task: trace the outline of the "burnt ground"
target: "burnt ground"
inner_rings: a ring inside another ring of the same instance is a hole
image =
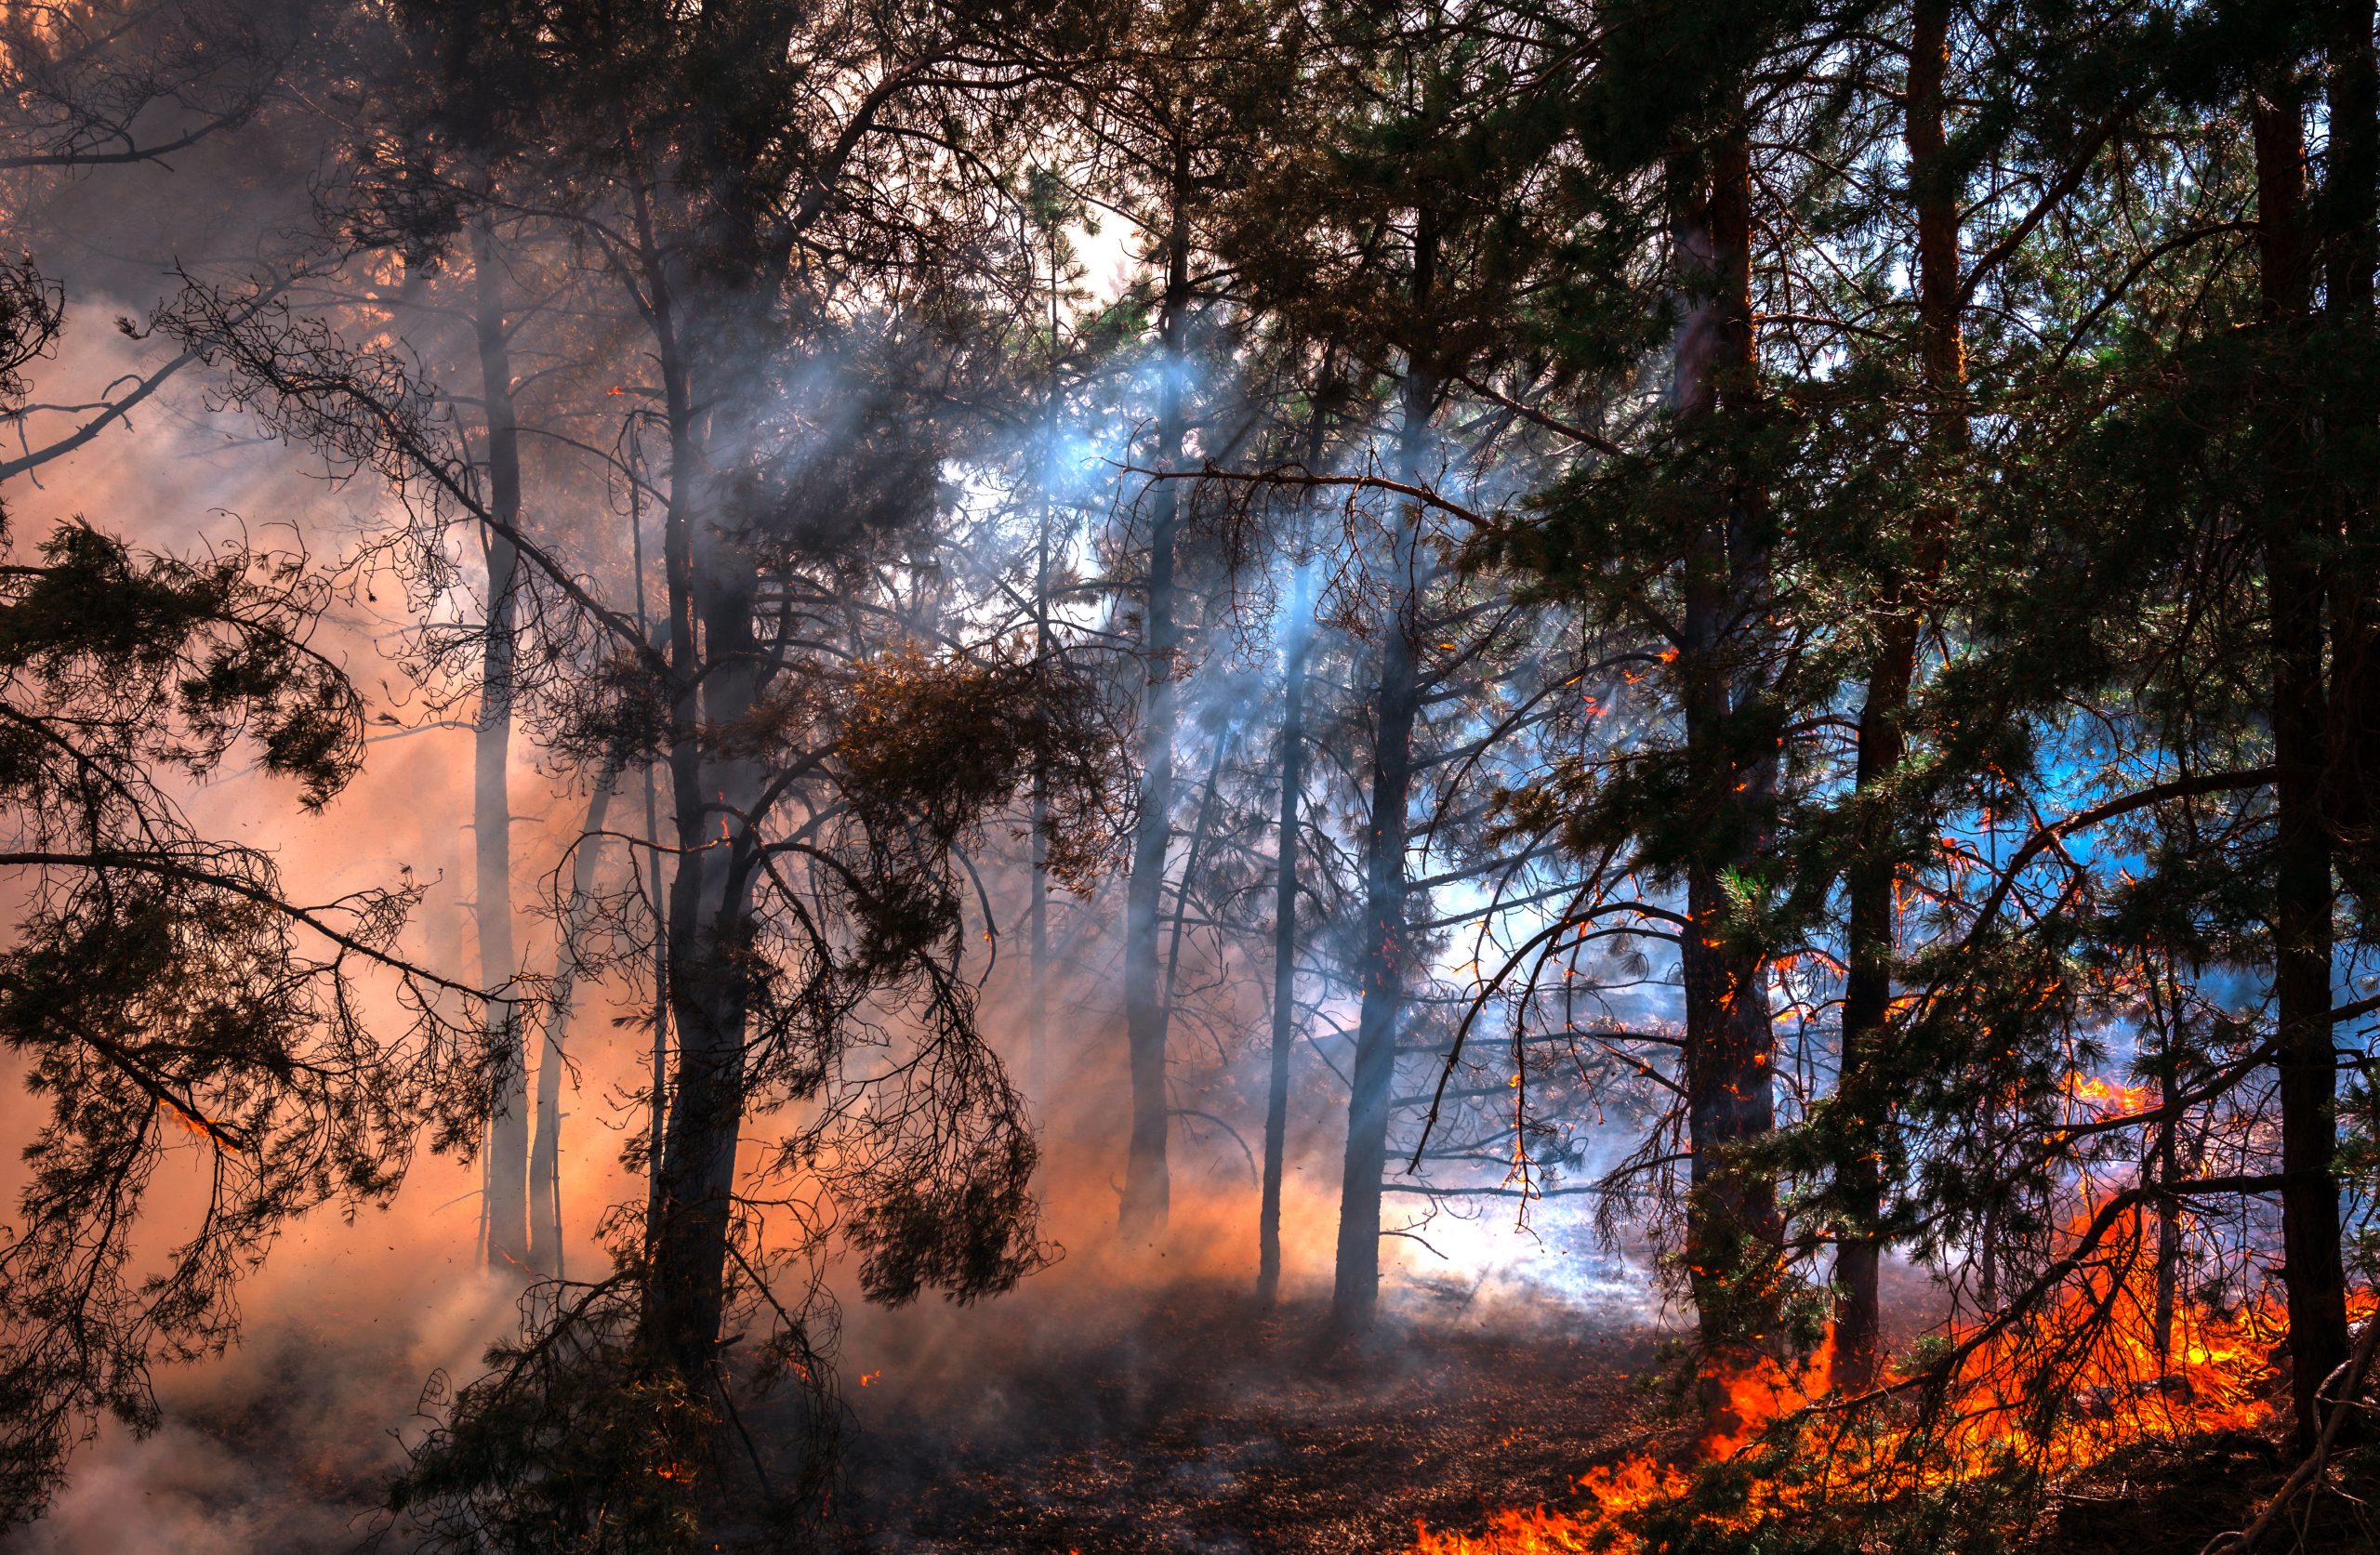
[[[2297,1464],[2278,1435],[2233,1432],[2176,1443],[2145,1443],[2051,1491],[2032,1531],[2032,1549],[2040,1555],[2200,1555],[2218,1535],[2244,1528]],[[2275,1526],[2259,1547],[2264,1555],[2364,1555],[2380,1550],[2380,1522],[2375,1522],[2375,1495],[2380,1495],[2380,1449],[2369,1448],[2344,1457],[2330,1481],[2337,1493],[2293,1503],[2293,1515]]]
[[[1409,1545],[1415,1524],[1470,1530],[1499,1507],[1568,1504],[1572,1477],[1636,1450],[1681,1447],[1687,1433],[1653,1379],[1661,1370],[1658,1335],[1630,1323],[1503,1316],[1463,1324],[1392,1324],[1378,1341],[1352,1356],[1316,1353],[1320,1309],[1299,1306],[1268,1316],[1212,1292],[1180,1294],[1148,1311],[1128,1298],[1111,1321],[1078,1311],[1027,1325],[988,1364],[980,1348],[958,1373],[923,1353],[886,1361],[916,1369],[922,1385],[864,1397],[842,1526],[851,1551],[917,1555],[998,1552],[1393,1555]],[[2241,1527],[2293,1467],[2277,1439],[2238,1433],[2181,1443],[2146,1443],[2047,1492],[2018,1550],[2024,1555],[2198,1555],[2217,1534]],[[2265,1551],[2380,1551],[2370,1509],[2334,1496],[2264,1545]],[[2354,1464],[2341,1486],[2376,1506],[2372,1465]]]
[[[1642,1327],[1552,1321],[1498,1320],[1428,1325],[1389,1323],[1378,1339],[1351,1355],[1316,1353],[1322,1310],[1302,1305],[1262,1315],[1231,1297],[1186,1294],[1161,1302],[1153,1315],[1108,1331],[1079,1316],[1065,1333],[1039,1332],[971,1400],[938,1396],[867,1410],[850,1474],[857,1501],[846,1509],[854,1548],[916,1555],[997,1551],[1079,1551],[1081,1555],[1393,1552],[1409,1544],[1416,1522],[1467,1528],[1499,1507],[1564,1497],[1572,1476],[1638,1447],[1664,1416],[1661,1399],[1636,1380],[1656,1366],[1656,1335]]]
[[[1152,1299],[1145,1286],[1101,1291],[1022,1291],[975,1309],[853,1318],[844,1380],[859,1418],[837,1532],[849,1555],[1322,1551],[1393,1555],[1408,1546],[1415,1522],[1473,1530],[1503,1506],[1572,1505],[1572,1477],[1645,1447],[1682,1447],[1690,1433],[1649,1378],[1661,1371],[1658,1335],[1622,1315],[1439,1303],[1424,1322],[1385,1321],[1380,1340],[1352,1356],[1316,1354],[1321,1308],[1298,1304],[1268,1317],[1211,1285]],[[412,1348],[283,1321],[258,1334],[236,1368],[177,1393],[165,1432],[139,1444],[114,1434],[86,1456],[52,1517],[0,1540],[6,1555],[113,1555],[122,1550],[343,1555],[379,1522],[371,1514],[401,1456],[387,1435],[357,1426],[381,1413],[401,1420],[421,1380]],[[2048,1493],[2017,1555],[2199,1555],[2217,1533],[2241,1527],[2293,1466],[2279,1442],[2249,1434],[2138,1447]],[[2380,1551],[2380,1430],[2339,1485],[2364,1504],[2327,1496],[2301,1543],[2293,1525],[2262,1553]],[[1874,1555],[1937,1555],[1930,1548],[1871,1542]]]

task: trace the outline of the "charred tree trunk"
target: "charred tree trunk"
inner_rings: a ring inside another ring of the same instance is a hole
[[[1884,1246],[1873,1230],[1884,1209],[1883,1141],[1890,1101],[1874,1076],[1888,1027],[1896,940],[1896,891],[1904,871],[1892,843],[1888,797],[1880,796],[1906,755],[1903,728],[1923,627],[1923,591],[1940,563],[1949,513],[1920,513],[1911,573],[1887,583],[1883,625],[1858,720],[1854,799],[1859,831],[1846,882],[1846,980],[1842,1016],[1843,1096],[1857,1145],[1844,1166],[1846,1206],[1854,1220],[1837,1252],[1837,1380],[1848,1390],[1862,1390],[1874,1380],[1879,1359],[1879,1267]],[[1957,186],[1946,165],[1945,99],[1951,13],[1950,0],[1918,0],[1913,11],[1906,134],[1916,221],[1915,264],[1926,447],[1937,468],[1947,468],[1965,452],[1968,437],[1964,410]]]
[[[2252,112],[2258,189],[2258,243],[2267,369],[2283,379],[2264,400],[2275,417],[2265,437],[2264,551],[2268,592],[2275,779],[2273,938],[2283,1186],[2281,1192],[2295,1421],[2301,1446],[2309,1446],[2319,1430],[2318,1389],[2348,1354],[2338,1186],[2331,1166],[2336,1148],[2335,1057],[2330,1016],[2334,946],[2333,850],[2321,809],[2328,739],[2324,585],[2306,474],[2307,432],[2290,392],[2310,300],[2302,104],[2294,81],[2276,79],[2256,94]]]
[[[1372,1324],[1378,1296],[1382,1184],[1396,1040],[1402,1021],[1407,957],[1406,880],[1407,814],[1413,768],[1411,744],[1421,693],[1413,639],[1411,572],[1420,516],[1408,507],[1399,525],[1393,563],[1396,592],[1383,630],[1370,768],[1370,812],[1366,850],[1361,995],[1335,1256],[1332,1330],[1342,1338],[1359,1334]]]
[[[721,844],[683,856],[672,882],[669,907],[670,1011],[678,1043],[666,1129],[652,1311],[668,1354],[684,1375],[704,1376],[719,1332],[733,1215],[736,1148],[743,1114],[748,976],[743,957],[748,931],[748,871],[753,840],[739,818],[752,784],[741,760],[719,759],[689,737],[672,753],[672,789],[681,837],[718,837]],[[741,727],[752,709],[752,676],[734,661],[750,662],[752,587],[714,547],[686,546],[688,570],[697,580],[684,613],[699,616],[708,661],[696,708],[681,717],[712,729]]]
[[[668,765],[674,827],[683,851],[671,881],[668,915],[668,1004],[677,1040],[659,1172],[658,1225],[649,1232],[648,1334],[658,1355],[689,1381],[708,1378],[719,1334],[733,1221],[736,1151],[744,1112],[749,875],[755,840],[747,824],[756,786],[752,762],[723,750],[717,736],[747,724],[756,688],[758,658],[753,615],[758,576],[730,534],[723,472],[710,465],[710,449],[734,446],[734,341],[760,339],[747,296],[731,278],[711,277],[710,310],[692,343],[641,201],[640,237],[669,439],[671,477],[664,533],[670,665],[675,692]],[[709,341],[703,408],[697,415],[693,365],[701,342]]]
[[[1277,1298],[1281,1266],[1280,1224],[1291,1055],[1296,1035],[1295,992],[1298,937],[1297,895],[1305,734],[1304,726],[1305,669],[1312,639],[1304,619],[1311,612],[1305,571],[1301,569],[1289,616],[1291,639],[1285,655],[1283,722],[1279,741],[1280,791],[1274,879],[1276,918],[1269,1062],[1260,1206],[1258,1300],[1269,1308]]]
[[[1739,1151],[1774,1127],[1768,958],[1732,907],[1730,889],[1741,890],[1767,843],[1778,771],[1777,739],[1760,652],[1769,583],[1768,515],[1761,494],[1740,468],[1740,453],[1710,437],[1719,416],[1746,413],[1757,402],[1756,348],[1751,306],[1751,185],[1747,138],[1740,125],[1723,135],[1686,183],[1675,215],[1674,246],[1688,300],[1680,323],[1672,404],[1683,432],[1710,443],[1712,506],[1688,543],[1682,626],[1675,665],[1690,768],[1709,817],[1706,848],[1686,868],[1689,924],[1680,944],[1686,1019],[1684,1058],[1691,1169],[1685,1250],[1705,1354],[1715,1359],[1743,1351],[1752,1341],[1781,1236],[1773,1181],[1739,1164]],[[1715,1389],[1705,1400],[1715,1417],[1726,1406]]]
[[[2154,1341],[2161,1377],[2170,1374],[2180,1258],[2182,1222],[2180,1206],[2173,1202],[2161,1200],[2157,1208],[2157,1240],[2152,1322]],[[2177,1141],[2181,1119],[2169,1115],[2161,1122],[2155,1133],[2146,1177],[2161,1184],[2179,1183]],[[2175,1048],[2180,1033],[2170,1029],[2165,1035],[2158,1077],[2158,1101],[2161,1109],[2172,1106],[2180,1091]]]
[[[492,994],[509,985],[516,972],[510,882],[509,764],[515,654],[514,626],[518,556],[507,534],[517,532],[521,512],[521,473],[502,289],[489,228],[483,221],[474,226],[475,332],[483,376],[490,508],[504,528],[483,534],[489,588],[481,705],[474,736],[473,818],[475,840],[474,892],[482,981]],[[533,1269],[527,1239],[529,1115],[525,1046],[516,1002],[493,996],[487,1006],[490,1046],[498,1057],[488,1142],[485,1258],[490,1269]]]
[[[1410,501],[1401,506],[1390,563],[1390,599],[1382,626],[1369,779],[1370,811],[1365,856],[1364,942],[1359,971],[1361,995],[1335,1254],[1331,1332],[1343,1339],[1368,1330],[1377,1309],[1382,1191],[1396,1046],[1403,1021],[1408,955],[1407,852],[1410,790],[1415,767],[1412,745],[1422,690],[1418,664],[1421,507]],[[1417,355],[1408,353],[1403,393],[1399,459],[1403,481],[1417,487],[1427,483],[1426,449],[1442,377]],[[1436,217],[1426,209],[1417,213],[1410,297],[1416,316],[1427,310],[1434,293],[1438,241]]]
[[[753,789],[747,765],[688,736],[672,754],[672,789],[680,836],[720,839],[681,858],[671,886],[669,915],[670,1012],[678,1041],[666,1128],[652,1310],[667,1353],[685,1376],[703,1376],[718,1337],[733,1217],[735,1157],[744,1110],[749,873],[754,840],[743,822]],[[752,705],[752,594],[749,568],[739,571],[723,545],[679,545],[691,586],[681,614],[699,620],[707,651],[701,691],[683,693],[685,726],[732,730],[747,723]]]
[[[1137,1240],[1161,1233],[1169,1214],[1167,1036],[1169,1016],[1158,962],[1158,922],[1167,870],[1174,794],[1173,753],[1178,647],[1175,552],[1179,513],[1176,481],[1158,481],[1153,494],[1145,603],[1146,675],[1142,717],[1143,780],[1127,889],[1124,992],[1131,1101],[1131,1129],[1118,1225],[1122,1237]],[[1180,464],[1186,435],[1182,378],[1190,294],[1189,144],[1186,132],[1176,145],[1167,243],[1167,279],[1160,321],[1162,373],[1156,457],[1158,468],[1170,470]]]
[[[559,1124],[564,1042],[579,967],[579,946],[590,914],[602,837],[620,771],[619,763],[607,760],[592,793],[573,861],[573,885],[562,920],[536,1075],[536,1127],[530,1162],[531,1187],[529,1263],[536,1274],[560,1278],[564,1272],[559,1188]]]

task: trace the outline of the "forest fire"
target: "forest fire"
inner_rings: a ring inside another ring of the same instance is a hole
[[[1693,1509],[1694,1519],[1747,1534],[1765,1524],[1933,1492],[1958,1483],[2016,1472],[2055,1478],[2086,1469],[2126,1447],[2216,1432],[2266,1430],[2286,1408],[2286,1319],[2269,1295],[2226,1311],[2190,1301],[2173,1302],[2161,1346],[2154,1264],[2122,1250],[2140,1246],[2136,1209],[2108,1260],[2064,1287],[2034,1324],[1995,1332],[1977,1323],[1951,1327],[1942,1341],[1959,1362],[1922,1406],[1895,1396],[1894,1379],[1863,1400],[1828,1396],[1833,1335],[1803,1363],[1743,1368],[1716,1378],[1734,1428],[1701,1437],[1696,1460],[1682,1463],[1639,1453],[1575,1479],[1576,1509],[1505,1509],[1475,1531],[1420,1529],[1411,1555],[1624,1555],[1640,1548],[1634,1525],[1647,1511],[1689,1508],[1699,1470],[1724,1463],[1751,1476],[1726,1511]],[[2377,1304],[2367,1291],[2350,1302],[2359,1322],[2368,1321]]]
[[[2196,1496],[2155,1555],[2379,1535],[2380,905],[2380,0],[2057,5],[1738,0],[0,0],[0,1555],[228,1548],[445,1555],[973,1555],[982,1549],[2095,1555],[2146,1496]]]

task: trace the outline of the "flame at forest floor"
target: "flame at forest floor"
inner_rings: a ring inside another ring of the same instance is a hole
[[[1995,1334],[1971,1325],[1930,1340],[1931,1353],[1957,1358],[1937,1408],[1922,1416],[1909,1390],[1857,1407],[1829,1396],[1831,1341],[1801,1364],[1767,1364],[1718,1378],[1738,1428],[1705,1435],[1691,1461],[1643,1451],[1573,1478],[1574,1509],[1503,1508],[1469,1531],[1421,1525],[1408,1555],[1637,1555],[1662,1543],[1646,1529],[1686,1522],[1720,1535],[1803,1522],[1860,1523],[1947,1494],[1984,1486],[2054,1488],[2135,1450],[2236,1441],[2247,1433],[2271,1434],[2287,1409],[2286,1324],[2275,1294],[2225,1311],[2182,1302],[2173,1309],[2168,1351],[2156,1346],[2153,1263],[2137,1256],[2143,1242],[2136,1222],[2108,1241],[2116,1249],[2101,1266],[2088,1264],[2035,1316]],[[2353,1304],[2357,1320],[2368,1319],[2375,1303],[2366,1295]]]

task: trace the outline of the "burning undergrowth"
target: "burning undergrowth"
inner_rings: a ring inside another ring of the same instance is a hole
[[[2285,1311],[2270,1293],[2228,1305],[2178,1300],[2161,1282],[2139,1206],[2113,1197],[2069,1231],[2074,1245],[2020,1300],[1987,1321],[1950,1324],[1905,1349],[1898,1364],[1871,1389],[1835,1390],[1832,1335],[1811,1354],[1760,1362],[1707,1378],[1713,1421],[1686,1452],[1643,1449],[1571,1478],[1567,1506],[1504,1507],[1483,1522],[1421,1524],[1410,1555],[1649,1555],[1653,1552],[1893,1549],[2217,1549],[2255,1514],[2254,1503],[2296,1460],[2280,1447],[2290,1416],[2292,1358]],[[2299,1548],[2371,1548],[2373,1534],[2356,1495],[2314,1499],[2294,1528]],[[2329,1379],[2325,1397],[2353,1399],[2369,1381],[2364,1365],[2349,1365]],[[2175,1500],[2192,1514],[2146,1529],[2123,1513]],[[2326,1474],[2331,1488],[2347,1491],[2372,1468],[2350,1460]],[[2375,1303],[2365,1294],[2349,1304],[2368,1323]],[[2205,1477],[2217,1463],[2221,1490],[2208,1495]]]
[[[1857,1402],[1831,1391],[1831,1351],[1725,1378],[1734,1430],[1714,1434],[1698,1410],[1689,1353],[1649,1315],[1464,1300],[1409,1287],[1398,1320],[1360,1351],[1317,1349],[1321,1312],[1304,1302],[1260,1312],[1227,1285],[1203,1281],[1103,1307],[1093,1280],[1027,1292],[955,1329],[880,1329],[865,1336],[853,1402],[862,1423],[840,1534],[851,1551],[1408,1551],[1409,1555],[1596,1555],[1883,1550],[2190,1551],[2247,1522],[2290,1466],[2287,1328],[2271,1303],[2178,1304],[2162,1362],[2155,1347],[2153,1263],[2121,1236],[2028,1313],[1998,1326],[1928,1325],[1943,1293],[1904,1268],[1889,1329],[1903,1364]],[[2307,1524],[2309,1549],[2370,1548],[2350,1502],[2329,1498]],[[2349,1458],[2335,1482],[2350,1491],[2368,1469]]]

